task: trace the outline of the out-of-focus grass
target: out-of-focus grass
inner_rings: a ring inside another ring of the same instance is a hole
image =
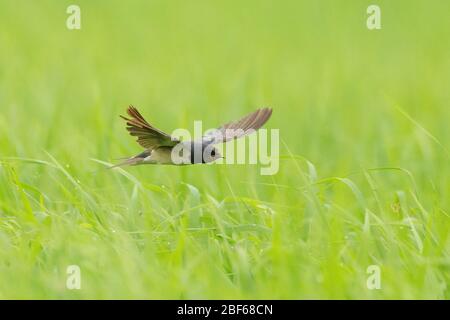
[[[71,32],[65,28],[67,1],[0,1],[0,8],[0,298],[449,298],[450,170],[449,162],[450,76],[450,3],[443,1],[377,1],[382,10],[382,30],[370,32],[365,26],[367,1],[79,1],[83,29]],[[139,152],[139,146],[127,134],[119,117],[128,104],[136,104],[154,125],[169,131],[180,126],[192,129],[193,120],[202,119],[212,127],[262,106],[272,106],[275,112],[267,128],[279,128],[282,141],[279,174],[261,177],[257,165],[170,167],[147,166],[106,171],[102,162]],[[79,264],[82,276],[82,290],[66,290],[66,267]],[[382,289],[367,290],[368,265],[380,265]]]

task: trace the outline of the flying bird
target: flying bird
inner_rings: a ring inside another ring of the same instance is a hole
[[[128,117],[120,115],[126,121],[127,129],[131,136],[137,137],[137,141],[145,150],[137,155],[127,159],[111,168],[130,165],[151,164],[163,164],[180,165],[208,163],[212,162],[218,159],[223,158],[214,146],[219,143],[222,143],[246,136],[254,132],[263,126],[268,120],[272,113],[272,109],[268,108],[261,108],[236,121],[232,121],[205,135],[199,139],[188,141],[182,141],[158,129],[147,122],[137,109],[130,105],[127,110]]]

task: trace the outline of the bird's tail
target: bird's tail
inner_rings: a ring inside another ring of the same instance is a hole
[[[136,165],[143,161],[143,158],[137,157],[134,157],[127,159],[115,165],[108,167],[108,169],[112,169],[114,168],[127,166]]]

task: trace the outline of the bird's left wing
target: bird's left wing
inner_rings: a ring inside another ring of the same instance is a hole
[[[268,120],[272,113],[272,108],[261,108],[249,114],[238,120],[229,122],[223,125],[217,129],[210,133],[205,135],[201,140],[206,143],[211,143],[215,144],[225,142],[245,136],[250,134],[254,132],[264,125]]]
[[[126,120],[128,133],[133,136],[137,136],[137,142],[143,147],[149,149],[153,149],[157,147],[166,146],[174,146],[180,142],[179,140],[164,132],[156,128],[149,124],[135,107],[129,106],[126,113],[132,118],[128,118],[124,116],[120,116],[125,120]]]

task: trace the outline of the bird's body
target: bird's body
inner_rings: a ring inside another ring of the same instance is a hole
[[[171,154],[172,148],[168,147],[158,147],[160,148],[156,148],[151,151],[150,156],[144,159],[144,163],[153,164],[173,164],[171,158]]]
[[[135,164],[172,164],[171,159],[171,150],[173,150],[169,147],[159,147],[151,150],[147,150],[140,154],[134,157],[132,157],[140,161],[139,162]]]
[[[225,124],[214,132],[203,137],[199,140],[185,141],[181,141],[150,125],[142,116],[136,108],[130,106],[127,111],[130,118],[120,116],[127,121],[127,129],[132,136],[138,136],[137,142],[147,150],[112,167],[131,165],[151,164],[178,165],[183,165],[209,163],[222,158],[219,152],[213,145],[229,141],[250,134],[260,128],[271,116],[272,110],[267,108],[259,109],[253,113],[237,121]]]
[[[180,142],[173,147],[162,146],[151,149],[148,149],[141,153],[127,160],[128,161],[132,161],[131,165],[146,164],[160,164],[181,165],[192,164],[207,163],[206,159],[204,159],[203,154],[205,150],[207,145],[203,144],[197,144],[190,141],[185,142]],[[182,157],[187,161],[179,163],[174,163],[173,159],[174,155],[172,154],[174,147],[178,147],[186,153]]]

